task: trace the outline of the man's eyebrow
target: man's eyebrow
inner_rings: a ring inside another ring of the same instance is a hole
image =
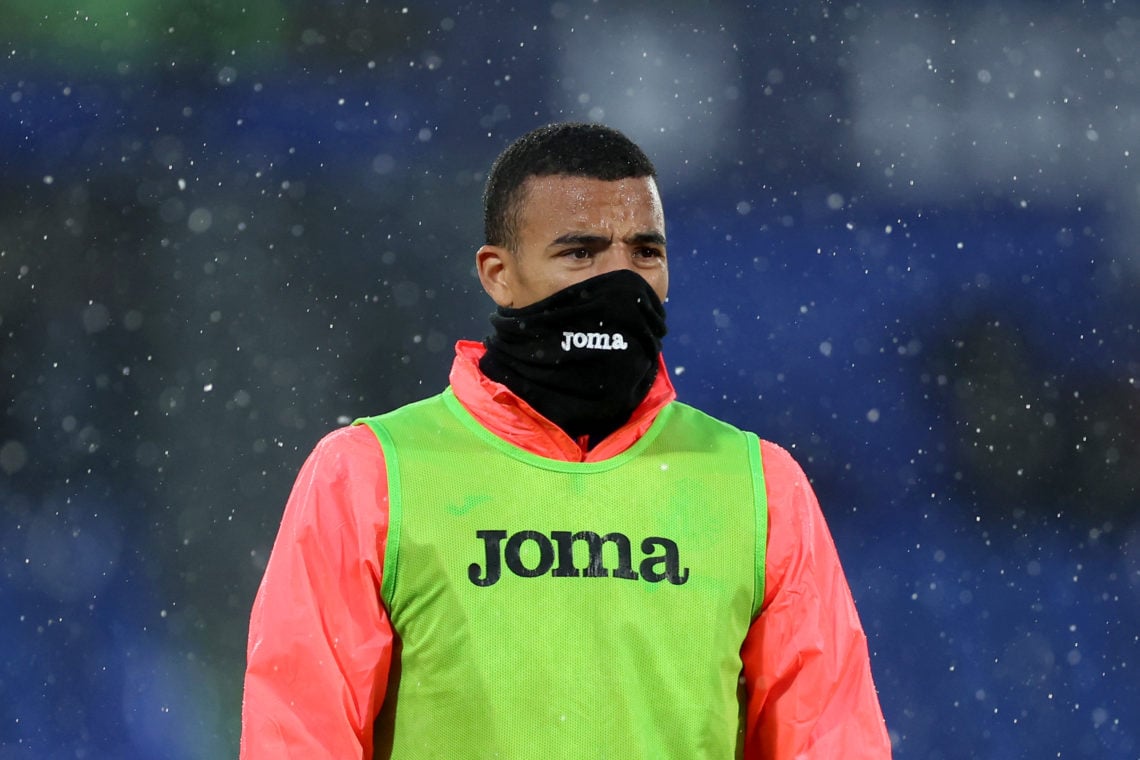
[[[647,232],[637,233],[626,238],[625,242],[633,244],[654,244],[662,246],[666,246],[666,239],[664,235],[659,232]]]
[[[600,235],[587,233],[568,233],[558,237],[551,242],[551,246],[573,245],[594,246],[611,243],[613,238]]]
[[[589,247],[597,247],[612,244],[613,238],[591,233],[580,233],[570,232],[562,235],[553,240],[549,246],[579,245]],[[665,236],[658,231],[636,233],[625,238],[623,242],[638,245],[655,245],[666,246]]]

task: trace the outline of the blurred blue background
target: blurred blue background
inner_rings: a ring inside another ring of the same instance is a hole
[[[790,3],[564,1],[541,4],[94,0],[79,11],[54,0],[4,0],[0,84],[0,758],[212,758],[236,756],[247,616],[294,475],[315,441],[339,424],[436,392],[444,385],[455,339],[485,336],[490,305],[471,270],[482,238],[480,192],[490,161],[514,137],[549,120],[599,120],[627,131],[659,165],[673,273],[665,353],[682,399],[790,448],[814,480],[870,639],[873,669],[897,758],[1140,758],[1140,338],[1140,12],[1128,3]]]

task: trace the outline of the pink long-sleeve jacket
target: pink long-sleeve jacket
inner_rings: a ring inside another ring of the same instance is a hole
[[[373,724],[385,696],[393,653],[394,632],[379,595],[388,527],[388,497],[384,453],[367,425],[333,431],[318,444],[297,477],[251,615],[242,717],[241,760],[296,758],[371,759],[373,750]],[[890,744],[871,676],[867,643],[830,534],[805,474],[784,449],[762,440],[769,523],[763,608],[751,625],[741,649],[746,697],[745,759],[752,760],[879,760],[890,757]],[[628,448],[649,428],[659,411],[676,397],[663,362],[648,395],[623,427],[589,451],[503,386],[482,375],[477,364],[485,348],[477,342],[460,341],[449,379],[456,397],[489,431],[528,451],[548,458],[587,462],[606,459]]]

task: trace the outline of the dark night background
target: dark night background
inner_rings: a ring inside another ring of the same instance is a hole
[[[814,480],[869,636],[873,669],[897,758],[1140,758],[1140,171],[1140,12],[1133,3],[800,3],[664,2],[444,3],[92,0],[81,11],[54,0],[0,1],[0,758],[214,758],[236,756],[248,613],[295,473],[316,440],[337,426],[442,389],[455,339],[483,337],[491,304],[472,273],[473,252],[482,241],[480,193],[487,166],[510,140],[542,122],[600,120],[627,131],[657,161],[669,233],[672,282],[665,353],[682,399],[791,449]]]

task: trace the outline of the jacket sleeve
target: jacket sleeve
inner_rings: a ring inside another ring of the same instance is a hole
[[[251,614],[243,700],[240,757],[244,760],[294,758],[371,759],[373,723],[384,697],[392,654],[393,632],[379,593],[388,523],[388,494],[383,454],[374,435],[366,426],[339,429],[320,442],[301,469],[289,499]]]
[[[761,442],[768,502],[768,535],[765,592],[762,611],[752,623],[742,649],[746,697],[745,760],[879,760],[891,757],[891,748],[871,674],[867,643],[832,539],[806,476],[787,452],[771,443]]]

